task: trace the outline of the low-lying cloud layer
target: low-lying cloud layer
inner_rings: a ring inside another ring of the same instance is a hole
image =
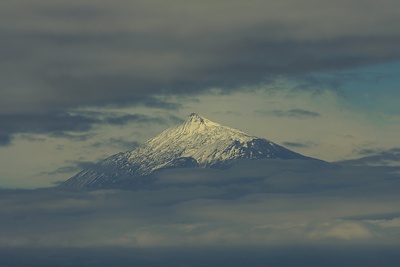
[[[357,159],[349,160],[341,162],[341,164],[357,165],[362,166],[400,166],[400,148],[396,147],[397,148],[392,148],[387,150],[377,149],[365,149],[358,152],[362,157]]]
[[[251,263],[255,266],[264,266],[265,262],[281,265],[285,262],[291,266],[297,261],[315,266],[334,266],[332,262],[357,265],[367,263],[371,266],[379,266],[383,262],[395,267],[400,260],[394,249],[399,246],[400,226],[399,167],[371,167],[343,166],[321,162],[285,161],[261,161],[244,162],[230,170],[184,169],[162,171],[151,177],[152,183],[145,191],[109,190],[86,192],[64,190],[52,188],[32,190],[2,190],[0,201],[0,249],[8,252],[0,263],[21,263],[33,266],[73,266],[85,264],[89,266],[105,266],[114,259],[118,257],[117,266],[128,266],[133,263],[142,266],[176,266],[177,263],[190,266],[232,266],[241,266]],[[370,255],[373,259],[367,260],[364,255]],[[326,259],[331,259],[336,254],[334,262]]]
[[[117,190],[86,192],[63,191],[59,189],[41,189],[30,191],[6,190],[2,192],[0,207],[2,225],[0,243],[1,247],[78,247],[82,248],[105,247],[123,247],[142,248],[173,247],[248,246],[314,244],[349,244],[398,245],[400,230],[400,216],[398,190],[400,179],[398,169],[370,167],[346,167],[323,163],[314,163],[298,161],[288,162],[259,161],[246,163],[231,170],[172,170],[161,172],[153,177],[153,185],[146,190],[141,191]]]

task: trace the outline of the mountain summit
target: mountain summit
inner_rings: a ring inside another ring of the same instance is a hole
[[[62,187],[68,187],[85,189],[120,188],[127,184],[131,187],[141,188],[147,183],[146,176],[161,170],[175,168],[194,168],[192,167],[226,169],[236,164],[238,159],[310,159],[265,139],[256,137],[235,129],[211,121],[193,112],[179,125],[167,129],[155,137],[133,150],[116,154],[98,163],[94,167],[84,170],[61,184]]]

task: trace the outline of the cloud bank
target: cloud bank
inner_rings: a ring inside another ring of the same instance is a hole
[[[379,2],[366,0],[340,1],[291,0],[277,1],[204,1],[196,3],[179,0],[168,1],[153,0],[144,2],[119,0],[112,2],[87,0],[62,3],[46,0],[31,1],[23,0],[16,3],[7,1],[0,4],[0,38],[5,41],[0,44],[0,66],[3,76],[0,82],[0,122],[3,126],[0,130],[0,147],[8,146],[18,139],[16,135],[44,133],[54,136],[77,138],[69,133],[84,134],[92,131],[94,126],[103,125],[119,126],[125,123],[142,121],[135,112],[115,118],[105,118],[100,120],[81,111],[87,108],[104,109],[131,107],[142,108],[149,114],[153,110],[177,111],[185,106],[183,101],[177,97],[194,99],[215,92],[225,94],[257,88],[264,90],[289,90],[314,93],[325,89],[339,92],[344,81],[353,81],[358,79],[356,68],[397,61],[400,56],[397,44],[400,37],[396,26],[399,22],[397,1],[387,0]],[[282,107],[275,110],[272,115],[288,118],[318,119],[324,115],[318,110],[310,110],[293,107]],[[204,102],[202,110],[208,110]],[[327,76],[318,75],[329,72]],[[350,70],[354,72],[341,73]]]
[[[206,1],[196,3],[177,0],[167,3],[157,0],[149,1],[145,3],[120,1],[115,2],[84,0],[59,4],[46,0],[41,0],[34,3],[27,1],[1,3],[0,35],[3,42],[0,49],[4,76],[0,98],[0,113],[13,114],[17,112],[43,112],[89,105],[116,105],[139,104],[170,107],[168,103],[157,101],[155,95],[182,94],[199,94],[212,87],[218,87],[225,91],[236,90],[244,86],[261,83],[270,83],[280,75],[307,80],[313,72],[339,70],[396,60],[400,57],[396,44],[400,37],[396,26],[399,22],[397,1],[387,0],[379,2],[359,0],[351,1],[319,1],[311,0],[291,1],[221,1],[217,3]]]
[[[306,161],[246,161],[230,170],[184,169],[162,171],[149,178],[153,182],[144,190],[107,190],[87,192],[51,188],[31,190],[1,190],[0,209],[1,220],[0,237],[0,250],[8,252],[6,257],[0,260],[1,264],[23,262],[22,257],[12,255],[25,255],[24,260],[31,259],[31,265],[49,266],[55,262],[61,266],[74,266],[88,262],[89,266],[101,266],[115,257],[121,257],[118,267],[135,263],[147,266],[171,266],[182,260],[190,266],[223,266],[231,261],[247,265],[252,258],[255,267],[266,263],[283,264],[290,253],[290,262],[297,260],[317,267],[335,254],[337,263],[350,263],[358,265],[366,261],[371,266],[379,266],[383,262],[395,265],[400,259],[395,251],[399,244],[400,226],[399,169],[395,167],[358,167]],[[365,258],[366,251],[375,258],[371,262]]]
[[[399,174],[387,167],[377,168],[346,167],[323,163],[258,161],[245,163],[230,170],[171,170],[160,172],[152,178],[153,184],[143,191],[117,190],[86,192],[65,191],[58,189],[42,189],[27,191],[3,190],[0,206],[2,221],[0,247],[38,246],[49,247],[75,247],[86,248],[104,246],[143,248],[168,247],[251,246],[289,244],[363,244],[398,244],[400,210],[398,192]]]

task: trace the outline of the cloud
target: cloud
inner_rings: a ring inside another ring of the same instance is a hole
[[[290,142],[286,141],[288,142],[283,142],[284,147],[285,146],[297,148],[306,148],[311,147],[317,145],[311,142]]]
[[[321,239],[328,238],[344,240],[362,240],[369,239],[373,237],[373,233],[361,222],[348,221],[344,221],[338,220],[339,221],[334,221],[320,224],[307,233],[310,239]]]
[[[53,188],[32,190],[1,190],[0,211],[2,221],[0,247],[60,247],[93,248],[98,246],[135,248],[257,246],[268,244],[339,244],[355,244],[362,241],[368,244],[399,244],[396,235],[400,230],[397,217],[399,201],[397,184],[398,176],[389,168],[363,167],[347,167],[323,163],[295,161],[274,162],[262,161],[250,161],[225,171],[200,169],[186,170],[166,170],[153,176],[153,186],[138,191],[124,190],[108,190],[85,192]],[[70,171],[61,169],[57,171]]]
[[[41,172],[40,175],[46,175],[50,176],[58,174],[67,174],[65,173],[72,175],[84,169],[91,168],[92,168],[97,164],[92,162],[86,161],[66,161],[65,163],[69,164],[68,165],[55,169],[57,170],[46,172]]]
[[[393,148],[388,150],[376,149],[364,149],[357,151],[361,155],[368,155],[357,159],[353,159],[339,162],[341,164],[361,166],[400,166],[400,148]]]
[[[73,134],[65,132],[59,131],[55,132],[48,134],[52,137],[60,138],[64,138],[75,141],[85,141],[93,137],[93,134],[89,134],[87,133],[83,134],[79,134],[73,133]],[[33,139],[32,139],[33,141],[35,140]]]
[[[398,250],[400,229],[399,214],[398,174],[392,173],[389,168],[339,166],[330,164],[314,164],[296,161],[273,162],[263,161],[249,161],[230,170],[167,170],[152,177],[156,182],[153,187],[136,191],[126,190],[103,190],[86,192],[53,188],[30,190],[1,190],[0,209],[1,224],[0,233],[0,246],[5,256],[0,258],[0,264],[6,265],[53,266],[61,262],[65,266],[83,265],[88,266],[108,266],[110,262],[116,266],[136,265],[151,266],[175,266],[179,263],[195,266],[222,266],[230,260],[229,266],[242,266],[250,263],[254,266],[263,266],[270,261],[272,265],[281,266],[285,259],[290,259],[294,266],[300,262],[312,266],[320,266],[321,262],[328,262],[323,266],[335,266],[339,263],[359,265],[380,266],[383,262],[399,264]],[[366,259],[364,255],[370,255],[373,259]]]
[[[256,111],[257,113],[271,115],[279,117],[284,117],[303,118],[313,118],[321,116],[319,113],[302,109],[292,109],[288,110],[274,110],[270,111],[260,110]]]
[[[11,144],[11,140],[12,140],[10,135],[6,134],[1,134],[0,132],[0,147],[3,146],[7,146]]]
[[[126,115],[118,116],[113,116],[107,117],[103,120],[107,123],[114,125],[124,125],[132,122],[141,123],[148,123],[155,122],[161,124],[165,121],[161,118],[151,118],[148,116],[141,114],[124,114]]]
[[[140,145],[139,142],[135,141],[130,141],[122,139],[116,138],[111,138],[107,140],[103,140],[99,142],[96,142],[90,145],[91,147],[95,147],[96,148],[105,146],[106,147],[113,147],[125,150],[133,149],[139,146]]]
[[[313,0],[253,2],[228,1],[192,3],[176,0],[169,5],[159,0],[146,3],[118,1],[112,4],[102,1],[71,1],[61,4],[39,0],[33,9],[26,0],[20,4],[6,3],[2,4],[0,36],[3,41],[0,51],[5,72],[0,95],[0,113],[33,112],[48,112],[57,109],[63,110],[81,106],[127,105],[140,104],[161,108],[177,108],[180,104],[154,101],[156,95],[199,94],[217,86],[226,92],[261,83],[270,83],[279,77],[307,77],[310,73],[345,69],[396,60],[400,55],[396,44],[400,37],[395,26],[399,19],[395,11],[400,6],[397,2],[389,0],[380,3],[358,0],[350,2],[317,2]]]
[[[84,116],[78,115],[73,115],[63,112],[57,113],[43,114],[35,115],[36,114],[28,115],[23,114],[21,115],[6,115],[0,116],[0,122],[2,125],[2,131],[13,133],[27,133],[25,132],[41,133],[63,131],[69,131],[80,132],[89,130],[93,124],[100,122],[96,119]]]
[[[31,136],[33,134],[49,134],[54,137],[61,137],[79,141],[83,141],[88,138],[88,134],[80,134],[89,131],[95,125],[102,122],[98,119],[80,115],[74,115],[64,112],[55,112],[57,113],[37,114],[24,114],[4,115],[0,115],[0,123],[2,126],[0,130],[0,145],[10,145],[12,137],[16,134],[23,134],[23,137],[28,140],[34,140],[35,137]]]
[[[93,114],[74,112],[77,107],[123,107],[134,105],[174,111],[185,105],[185,101],[167,101],[163,97],[180,95],[193,97],[207,92],[211,88],[227,93],[262,83],[274,88],[277,79],[294,81],[293,90],[312,92],[329,89],[338,91],[342,85],[341,77],[324,78],[313,73],[337,71],[399,60],[399,1],[340,0],[220,1],[110,1],[74,0],[61,3],[47,0],[2,1],[0,11],[0,66],[3,74],[0,83],[0,146],[9,145],[15,134],[42,134],[77,140],[87,140],[89,132],[99,125],[123,126],[129,123],[157,123],[158,117],[145,118],[130,114]],[[214,266],[222,266],[228,260],[230,266],[293,266],[309,255],[307,266],[353,265],[398,266],[399,225],[397,217],[383,220],[373,219],[376,214],[395,214],[399,211],[398,168],[386,166],[379,167],[330,165],[312,166],[297,162],[255,165],[250,164],[224,172],[204,170],[172,170],[157,174],[154,187],[141,191],[115,190],[91,192],[77,192],[52,189],[27,191],[1,190],[0,207],[0,243],[3,253],[0,265],[45,266],[34,261],[44,257],[48,266],[108,266],[117,264],[133,266],[213,266],[203,262],[212,258]],[[397,150],[371,153],[355,165],[365,165],[374,162],[398,162]],[[322,114],[304,109],[274,110],[276,116],[298,118],[318,118]],[[337,253],[321,252],[321,244],[338,245]],[[54,172],[71,172],[77,163],[72,162]],[[139,264],[124,264],[127,257],[139,257]],[[240,246],[232,253],[214,248]],[[170,247],[177,248],[171,259],[168,254]],[[354,244],[371,245],[370,251],[363,245],[361,250]],[[123,145],[124,139],[108,140]],[[205,253],[189,260],[199,250]],[[357,262],[343,260],[338,264],[340,256]],[[305,146],[298,142],[291,142],[292,146]],[[304,250],[305,245],[314,249]]]
[[[3,249],[2,262],[6,265],[12,265],[40,267],[63,266],[67,267],[81,265],[89,267],[124,266],[149,266],[154,267],[165,266],[169,267],[178,266],[185,266],[200,267],[204,266],[217,267],[237,267],[250,265],[255,267],[270,266],[295,266],[300,264],[312,267],[317,267],[323,265],[327,267],[344,266],[365,266],[378,267],[383,265],[393,267],[397,266],[400,262],[396,249],[392,248],[377,246],[366,247],[362,246],[283,246],[279,248],[272,248],[267,245],[262,248],[235,247],[229,248],[183,248],[175,249],[171,248],[153,249],[112,248],[80,249],[73,248],[53,249],[41,248]]]
[[[4,115],[0,115],[0,123],[2,127],[0,130],[0,144],[5,145],[10,144],[12,135],[19,134],[47,134],[53,137],[65,138],[76,141],[85,141],[94,135],[88,132],[96,126],[103,125],[116,125],[120,126],[132,123],[147,124],[151,123],[162,124],[166,123],[166,120],[176,120],[175,117],[152,116],[141,114],[133,114],[106,112],[99,112],[75,111],[73,112],[59,112],[40,114],[26,114]]]

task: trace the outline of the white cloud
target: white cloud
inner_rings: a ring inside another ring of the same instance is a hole
[[[373,233],[366,227],[360,222],[348,221],[334,220],[332,221],[318,224],[310,231],[306,234],[309,238],[318,240],[325,239],[331,239],[329,238],[344,240],[360,240],[369,239],[373,237]]]

